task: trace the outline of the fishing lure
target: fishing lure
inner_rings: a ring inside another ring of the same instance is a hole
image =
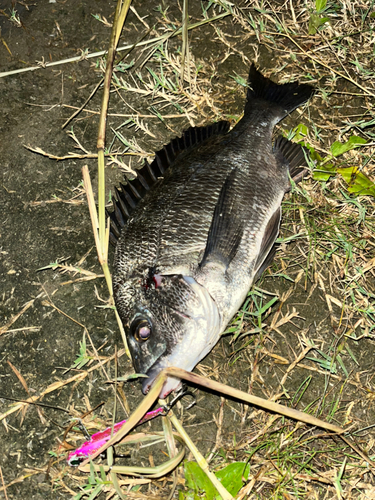
[[[109,427],[104,430],[93,434],[88,441],[84,442],[83,445],[68,455],[67,462],[70,466],[79,466],[81,462],[88,458],[93,454],[111,438],[112,427]],[[142,424],[160,415],[164,415],[168,412],[169,408],[163,406],[145,414],[145,416],[138,422],[137,426]],[[115,424],[113,428],[113,435],[117,433],[126,422],[126,419],[120,422]]]
[[[89,440],[85,442],[77,449],[69,453],[67,460],[67,463],[71,466],[79,466],[81,462],[88,458],[92,455],[111,438],[111,436],[116,434],[126,422],[126,419],[113,426],[113,435],[112,433],[112,427],[109,427],[92,435]],[[193,394],[183,388],[168,405],[162,406],[145,414],[145,416],[138,422],[137,426],[138,426],[160,415],[165,416],[176,402],[185,396],[189,395],[193,397],[193,402],[186,407],[185,410],[190,409],[195,404],[195,400]]]

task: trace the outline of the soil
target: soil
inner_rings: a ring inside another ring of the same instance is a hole
[[[62,126],[73,111],[65,106],[81,106],[101,78],[95,59],[80,61],[0,78],[1,119],[0,249],[0,328],[22,313],[0,337],[0,412],[5,413],[14,403],[7,398],[22,400],[42,394],[52,383],[68,379],[80,372],[75,369],[65,372],[77,358],[84,332],[88,332],[87,348],[93,357],[93,344],[101,357],[111,356],[122,347],[113,311],[105,307],[108,294],[103,278],[81,282],[80,276],[51,269],[49,265],[56,262],[76,266],[100,275],[89,215],[81,182],[81,167],[88,163],[94,186],[96,182],[96,160],[91,158],[55,160],[29,150],[27,145],[61,157],[74,150],[74,143]],[[325,418],[338,398],[341,408],[334,418],[343,425],[349,402],[355,401],[350,416],[365,427],[373,422],[374,413],[370,387],[373,374],[373,340],[347,341],[360,367],[346,354],[345,369],[361,374],[361,383],[345,385],[340,366],[336,378],[330,376],[315,363],[305,363],[311,369],[299,368],[292,371],[283,388],[279,384],[285,372],[284,360],[294,361],[302,349],[297,336],[301,331],[323,351],[328,345],[335,351],[344,338],[335,336],[335,326],[323,292],[310,275],[293,285],[287,279],[267,274],[257,286],[281,296],[293,286],[293,292],[280,307],[283,315],[294,310],[299,313],[292,321],[263,336],[249,336],[232,345],[230,336],[225,337],[199,366],[198,371],[238,388],[267,398],[283,390],[292,397],[310,374],[313,381],[298,402],[299,410],[326,394],[320,417]],[[101,404],[93,413],[103,423],[110,424],[113,411],[113,387],[101,370],[94,370],[80,382],[73,382],[47,394],[39,401],[50,407],[29,406],[2,419],[0,464],[7,496],[0,489],[0,497],[11,499],[69,498],[78,491],[77,481],[87,481],[86,476],[70,469],[65,462],[66,455],[59,447],[71,417],[81,415]],[[36,61],[58,61],[78,55],[89,46],[91,52],[107,49],[111,28],[93,18],[96,13],[112,22],[115,3],[95,0],[14,3],[22,25],[18,26],[1,14],[0,72],[36,65]],[[228,460],[234,456],[235,443],[245,442],[256,414],[237,403],[200,390],[195,407],[184,415],[186,428],[203,453],[208,455],[216,443],[218,427],[215,417],[224,409],[220,448]],[[98,122],[98,115],[84,114],[74,122],[74,134],[87,151],[95,154]],[[238,55],[231,55],[219,70],[221,82],[235,72],[246,76],[246,67]],[[137,381],[122,386],[129,408],[134,409],[142,397]],[[148,151],[159,148],[173,133],[154,124],[156,140],[148,144]],[[132,43],[140,36],[132,27],[141,25],[134,13],[130,12],[127,21],[126,43]],[[205,45],[206,55],[217,65],[224,52],[215,53],[214,43]],[[131,361],[124,354],[119,360],[119,374],[132,372]],[[231,114],[239,114],[243,104],[236,94],[228,104]],[[108,168],[108,185],[121,180],[121,172]],[[112,95],[111,110],[125,109],[119,98]],[[147,106],[147,100],[129,96],[131,106]],[[105,366],[109,379],[115,378],[115,365],[113,361]],[[0,8],[9,16],[14,2],[3,1]],[[175,130],[180,133],[189,122],[183,119],[174,123]],[[99,110],[101,93],[97,93],[89,107]],[[139,14],[146,15],[146,6],[140,2],[133,2]],[[73,446],[83,438],[79,433],[66,438]],[[156,16],[157,1],[147,10],[151,17]],[[115,419],[127,418],[120,404]],[[298,249],[292,245],[286,249],[290,259]],[[272,57],[263,55],[267,66],[272,68]],[[277,306],[265,321],[269,324],[277,311]],[[340,316],[340,309],[333,305],[333,315]],[[299,270],[288,274],[295,278]],[[243,347],[250,338],[251,345]]]

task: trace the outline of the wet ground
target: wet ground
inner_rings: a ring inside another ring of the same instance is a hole
[[[45,268],[54,263],[76,266],[100,275],[87,206],[81,184],[81,167],[88,163],[95,187],[96,183],[96,160],[91,158],[55,160],[29,150],[26,146],[37,147],[59,157],[74,151],[74,143],[62,126],[74,110],[65,106],[81,106],[102,76],[94,58],[0,78],[1,118],[0,249],[0,414],[12,408],[11,398],[21,400],[40,395],[55,382],[58,388],[38,400],[49,407],[28,406],[3,418],[0,430],[0,464],[8,497],[0,488],[0,498],[19,499],[69,498],[78,485],[62,456],[57,461],[51,452],[56,453],[70,417],[79,416],[101,404],[95,412],[105,422],[110,423],[113,409],[113,388],[104,381],[115,376],[114,360],[106,364],[106,375],[99,369],[89,372],[81,381],[63,382],[81,373],[75,369],[65,373],[77,358],[84,331],[89,352],[94,357],[94,345],[99,357],[113,356],[116,343],[122,349],[115,318],[111,310],[106,308],[107,290],[103,279],[87,280],[81,275]],[[299,265],[287,275],[301,279],[296,285],[281,277],[267,275],[258,286],[281,296],[289,290],[291,294],[265,321],[269,323],[275,318],[274,328],[267,336],[253,339],[249,350],[231,343],[227,336],[200,365],[200,371],[236,387],[266,397],[282,392],[294,394],[310,374],[314,379],[299,402],[301,408],[326,393],[321,417],[325,418],[337,400],[341,409],[334,417],[341,425],[355,417],[361,428],[372,423],[374,414],[370,387],[373,374],[373,340],[350,341],[350,348],[360,367],[346,354],[345,365],[348,372],[354,371],[361,376],[345,385],[340,369],[330,377],[317,364],[306,362],[304,366],[292,371],[283,387],[279,386],[285,372],[284,364],[293,362],[305,346],[300,343],[301,333],[318,344],[323,351],[327,345],[335,352],[344,339],[334,335],[341,309],[334,302],[330,312],[320,284],[316,284],[310,275],[301,277]],[[1,2],[0,72],[9,71],[43,62],[60,60],[76,56],[89,47],[91,52],[107,49],[110,28],[93,18],[93,14],[99,14],[112,22],[115,2],[68,0],[64,2],[39,1],[14,4],[21,23],[11,20],[12,2]],[[197,441],[202,452],[207,454],[215,447],[218,426],[213,417],[219,415],[222,402],[217,395],[200,392],[197,404],[186,419],[186,428]],[[219,448],[230,458],[234,456],[235,439],[246,441],[248,421],[243,425],[244,418],[253,411],[231,402],[226,403]],[[78,140],[88,152],[95,153],[98,116],[82,114],[73,127]],[[246,66],[235,52],[223,64],[219,81],[236,72],[245,76]],[[129,408],[134,409],[141,396],[138,384],[133,382],[123,386]],[[155,150],[174,133],[159,125],[153,127],[156,137],[147,151]],[[134,27],[141,24],[132,11],[127,20],[126,42],[134,43]],[[230,102],[229,114],[239,114],[242,103],[236,94]],[[123,354],[119,361],[120,373],[131,373],[131,363]],[[184,118],[174,122],[174,130],[180,132],[189,122]],[[206,51],[216,65],[224,55],[224,49],[214,57],[212,48]],[[109,168],[109,183],[121,179],[121,174]],[[90,108],[99,110],[101,93],[91,101]],[[112,96],[112,109],[123,109],[120,99]],[[286,250],[290,259],[294,251],[301,259],[297,247],[289,246]],[[144,107],[146,101],[135,97],[131,105]],[[145,7],[134,2],[139,14],[145,16]],[[124,409],[118,408],[117,420],[125,419]],[[295,311],[289,322],[281,319]],[[267,66],[272,68],[272,57],[268,57]],[[327,280],[327,293],[331,293]]]

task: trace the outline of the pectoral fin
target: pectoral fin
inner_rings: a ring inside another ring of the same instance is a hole
[[[255,280],[259,278],[266,268],[272,263],[276,250],[275,241],[278,235],[281,217],[281,208],[278,208],[275,212],[271,217],[267,225],[262,241],[259,254],[255,266],[256,271]]]
[[[226,269],[235,256],[242,238],[244,228],[235,190],[235,184],[236,168],[228,176],[222,188],[214,211],[212,220],[208,235],[204,256],[200,265],[202,267],[211,262],[220,262]]]

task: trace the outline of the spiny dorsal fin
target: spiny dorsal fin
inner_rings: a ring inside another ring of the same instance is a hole
[[[113,212],[107,214],[110,218],[110,243],[115,246],[121,232],[122,227],[125,225],[136,205],[155,184],[158,180],[181,153],[185,152],[189,149],[197,146],[213,136],[222,135],[228,132],[230,123],[226,121],[221,121],[204,127],[191,127],[184,132],[181,138],[176,138],[166,145],[159,151],[155,153],[155,158],[150,165],[147,161],[141,169],[137,171],[137,177],[132,180],[128,180],[127,184],[120,184],[120,188],[115,188],[115,193],[116,197],[113,197]]]
[[[283,164],[287,163],[289,168],[289,174],[295,183],[300,182],[304,176],[308,173],[306,157],[309,153],[307,149],[296,143],[294,143],[279,135],[275,141],[273,148],[274,153],[280,155],[280,160]],[[286,191],[286,192],[290,191],[290,187]]]

